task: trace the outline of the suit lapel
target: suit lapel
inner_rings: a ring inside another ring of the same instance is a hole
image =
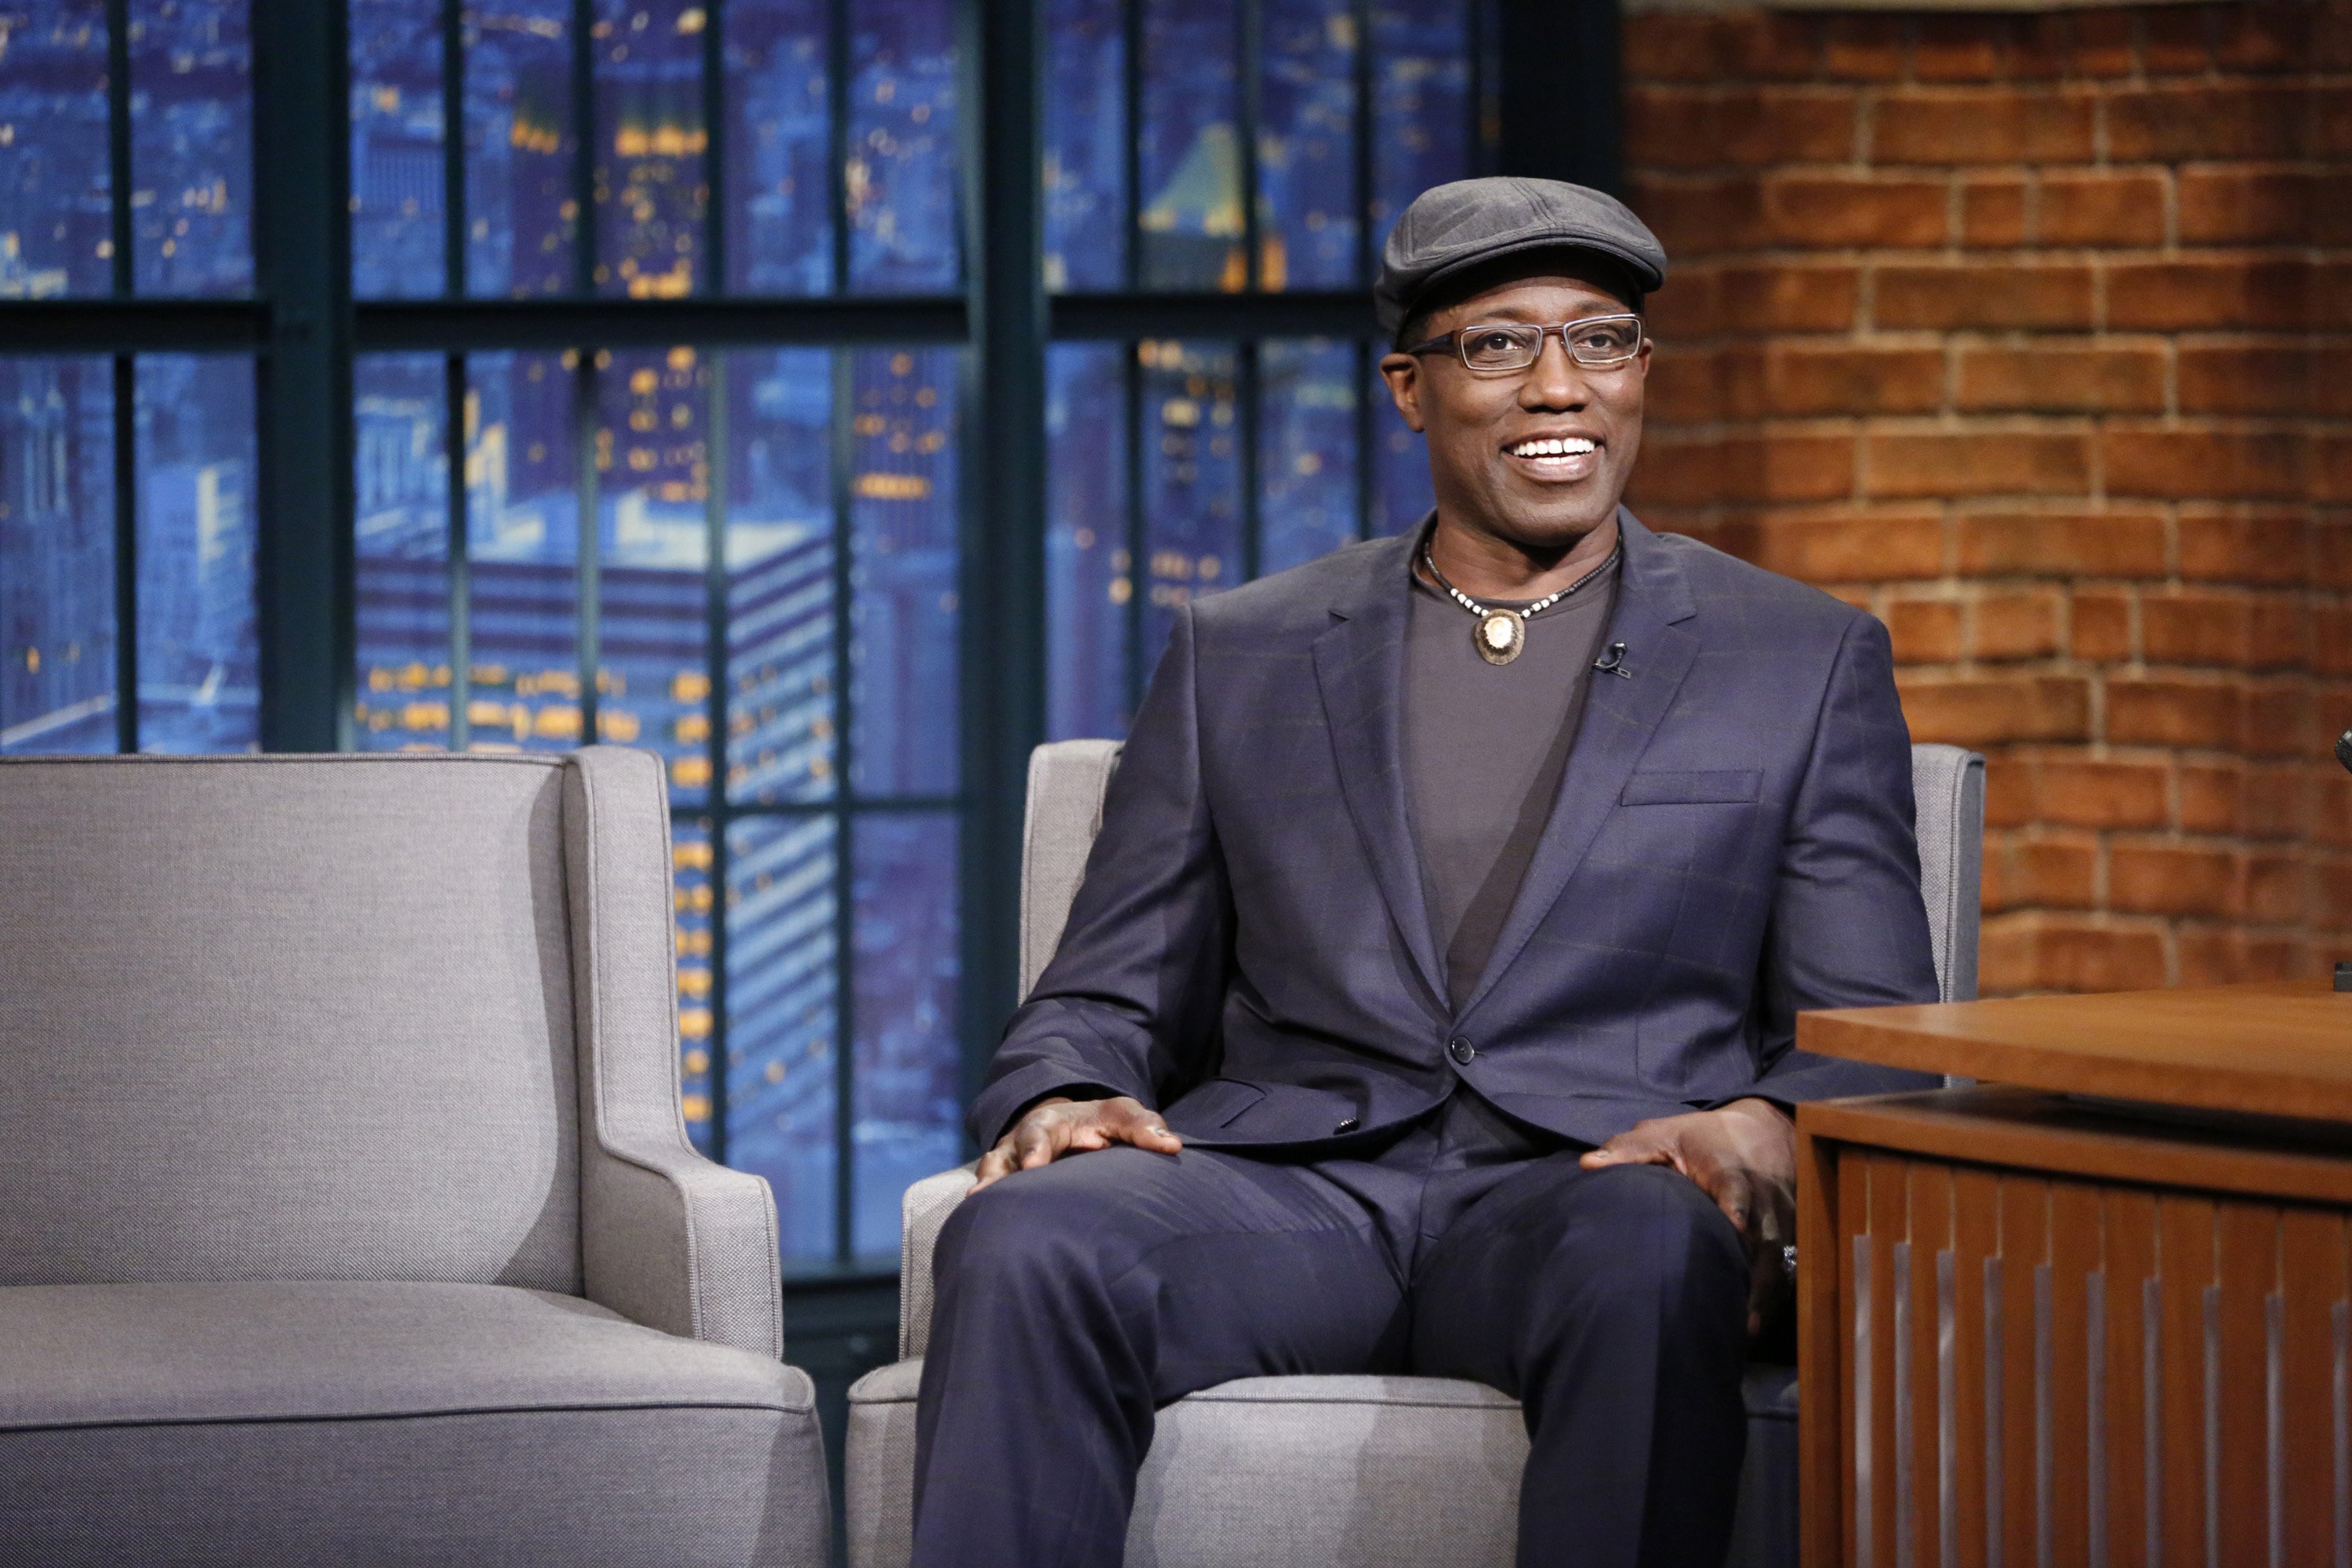
[[[1618,600],[1605,642],[1624,644],[1623,664],[1631,678],[1595,670],[1578,734],[1547,829],[1534,853],[1486,970],[1457,1016],[1465,1016],[1485,1000],[1559,898],[1582,860],[1670,706],[1697,651],[1697,638],[1684,625],[1696,611],[1679,565],[1656,537],[1621,507],[1618,519],[1624,549]]]
[[[1442,1005],[1446,990],[1422,890],[1419,859],[1410,829],[1407,784],[1402,746],[1403,668],[1410,606],[1405,572],[1417,531],[1396,539],[1395,548],[1366,552],[1367,574],[1331,608],[1336,621],[1313,642],[1314,664],[1344,797],[1390,914],[1424,981]]]

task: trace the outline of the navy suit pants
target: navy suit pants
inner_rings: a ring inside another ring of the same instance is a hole
[[[1465,1090],[1426,1121],[1365,1157],[1304,1161],[1192,1148],[1173,1157],[1118,1147],[1011,1176],[961,1204],[940,1235],[935,1265],[938,1296],[919,1395],[914,1568],[1118,1568],[1156,1409],[1194,1391],[1252,1375],[1402,1372],[1481,1381],[1520,1399],[1532,1444],[1520,1500],[1518,1563],[1593,1567],[1720,1564],[1729,1539],[1746,1428],[1742,1402],[1748,1266],[1737,1231],[1696,1184],[1666,1167],[1579,1168],[1580,1148],[1517,1128]]]

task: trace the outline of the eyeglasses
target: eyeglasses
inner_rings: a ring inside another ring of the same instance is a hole
[[[1468,326],[1434,337],[1403,351],[1413,355],[1450,349],[1455,352],[1465,367],[1474,372],[1504,372],[1522,370],[1538,363],[1547,336],[1559,334],[1569,355],[1577,364],[1591,370],[1619,367],[1637,357],[1646,339],[1641,316],[1626,313],[1587,318],[1550,327],[1512,323],[1489,323]]]

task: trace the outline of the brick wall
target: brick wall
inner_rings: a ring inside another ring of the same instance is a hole
[[[2118,988],[2311,973],[2352,952],[2352,783],[2324,753],[2352,713],[2352,7],[2273,2],[2001,16],[1653,13],[1627,17],[1629,192],[1677,262],[1653,313],[1659,340],[1648,441],[1633,500],[1648,518],[1832,590],[1887,621],[1914,736],[1976,746],[1990,756],[1982,984],[1987,993]]]

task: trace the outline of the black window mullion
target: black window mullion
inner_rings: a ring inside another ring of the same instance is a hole
[[[122,353],[112,360],[113,418],[113,500],[116,723],[115,748],[125,754],[140,750],[140,689],[138,616],[138,463],[136,366],[133,356]]]
[[[595,132],[593,0],[572,0],[572,94],[570,111],[574,145],[574,161],[572,172],[574,214],[574,293],[584,297],[595,291]]]
[[[1146,672],[1143,667],[1143,611],[1148,581],[1144,555],[1146,538],[1143,452],[1141,342],[1131,338],[1122,343],[1122,403],[1124,447],[1124,527],[1128,594],[1123,608],[1123,689],[1129,714],[1139,709]],[[1126,0],[1122,9],[1123,122],[1125,132],[1123,175],[1124,288],[1129,298],[1140,293],[1144,273],[1142,251],[1141,136],[1146,32],[1143,9],[1151,0]]]
[[[441,73],[443,138],[442,175],[443,179],[445,295],[451,300],[462,299],[467,291],[465,118],[465,55],[461,0],[443,0],[441,20]]]
[[[1255,294],[1264,286],[1259,205],[1259,145],[1263,81],[1262,19],[1259,0],[1236,0],[1236,66],[1238,76],[1238,158],[1244,257],[1244,290]]]
[[[106,19],[108,33],[108,144],[111,293],[118,299],[128,299],[134,293],[132,206],[133,168],[129,0],[107,0]]]
[[[1359,539],[1370,539],[1377,532],[1378,484],[1377,480],[1378,400],[1384,393],[1384,384],[1377,376],[1381,346],[1369,340],[1358,340],[1354,346],[1356,364],[1353,423],[1357,458],[1355,471]]]
[[[1146,511],[1144,398],[1145,390],[1140,342],[1124,343],[1123,394],[1126,505],[1125,509],[1128,597],[1124,605],[1124,655],[1127,710],[1130,718],[1139,710],[1149,672],[1145,666],[1144,610],[1150,578],[1145,555],[1148,540]]]
[[[827,8],[827,47],[826,104],[828,121],[828,159],[827,196],[830,221],[832,286],[835,294],[845,292],[849,285],[851,250],[846,164],[849,154],[852,66],[849,0],[830,0]]]
[[[1254,339],[1239,342],[1235,358],[1235,417],[1240,509],[1241,580],[1253,581],[1261,574],[1263,527],[1260,477],[1261,342]]]
[[[855,1046],[854,894],[853,884],[855,801],[851,784],[856,745],[852,648],[854,582],[852,542],[855,466],[855,350],[836,349],[832,353],[831,500],[833,539],[833,653],[835,879],[835,1014],[834,1062],[835,1169],[834,1233],[835,1260],[845,1265],[854,1258],[855,1171],[853,1057]],[[835,98],[843,97],[846,86],[836,78]],[[845,250],[836,247],[837,265]]]
[[[1369,289],[1376,276],[1381,235],[1375,226],[1377,107],[1372,0],[1349,0],[1354,46],[1351,67],[1355,132],[1351,171],[1358,239],[1355,268],[1359,289]],[[1369,539],[1376,533],[1377,384],[1373,379],[1380,353],[1378,344],[1360,339],[1355,345],[1353,436],[1355,448],[1357,538]]]
[[[449,634],[449,748],[461,752],[470,748],[470,577],[466,412],[468,379],[466,356],[461,353],[450,353],[445,359],[445,453]]]
[[[711,355],[706,442],[706,674],[708,689],[711,877],[713,895],[709,962],[711,1029],[707,1038],[710,1150],[713,1158],[724,1162],[728,1144],[728,930],[726,891],[729,885],[730,789],[727,773],[730,693],[730,579],[726,548],[730,362],[724,352]]]
[[[725,164],[727,104],[725,44],[726,7],[724,0],[704,0],[705,18],[702,36],[700,106],[704,131],[704,262],[702,282],[698,293],[720,296],[728,291]]]
[[[131,353],[116,353],[112,364],[114,595],[115,633],[116,748],[128,754],[139,749],[137,584],[137,505],[136,369]],[[129,0],[108,0],[108,147],[111,295],[127,300],[134,291],[133,269],[131,97]]]
[[[601,351],[581,353],[574,379],[574,426],[578,468],[576,484],[577,676],[580,685],[580,744],[594,744],[598,731],[599,697],[597,678],[600,657],[600,559],[598,440],[600,388],[603,365],[609,356]]]

